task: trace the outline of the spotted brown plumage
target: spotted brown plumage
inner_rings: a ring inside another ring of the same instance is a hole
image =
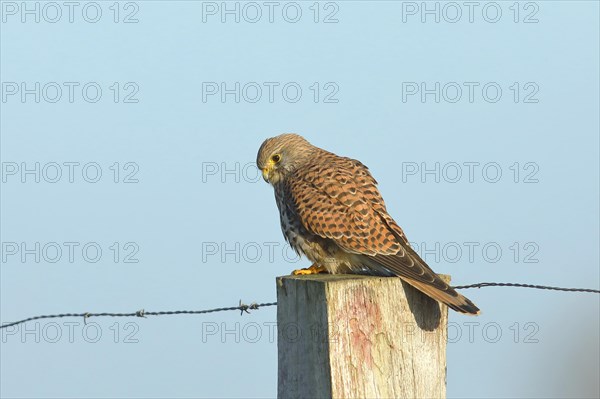
[[[331,273],[356,273],[399,277],[429,296],[462,313],[478,314],[479,310],[471,301],[458,293],[437,276],[410,246],[403,231],[387,212],[384,201],[377,188],[377,183],[366,166],[354,159],[339,156],[312,145],[301,136],[294,134],[284,134],[264,141],[257,154],[257,165],[262,172],[264,179],[273,186],[284,236],[297,253],[304,255],[313,262],[312,268],[295,271],[302,275],[325,270]]]

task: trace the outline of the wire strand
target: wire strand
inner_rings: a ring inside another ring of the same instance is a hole
[[[249,305],[244,304],[240,301],[239,306],[231,307],[225,307],[202,310],[188,310],[166,311],[151,311],[149,312],[142,309],[135,312],[125,313],[112,313],[108,312],[98,313],[68,313],[49,315],[44,315],[32,317],[14,322],[4,324],[0,325],[0,329],[7,328],[35,320],[56,318],[75,317],[84,317],[84,322],[91,317],[135,317],[158,316],[169,315],[192,314],[204,314],[218,312],[238,310],[242,313],[249,313],[249,310],[257,310],[262,307],[276,306],[277,302],[263,303],[253,303]]]
[[[68,313],[49,315],[42,315],[0,325],[0,329],[2,329],[18,325],[31,321],[43,319],[74,317],[84,317],[84,322],[91,317],[139,317],[190,314],[203,314],[227,311],[239,310],[241,315],[245,313],[250,313],[249,310],[257,310],[262,307],[276,306],[278,302],[259,303],[253,303],[249,305],[243,304],[240,299],[239,305],[234,307],[225,307],[202,310],[153,311],[148,312],[142,309],[135,312],[125,313],[111,313],[107,312],[97,313]],[[573,292],[596,293],[600,294],[600,290],[583,288],[567,288],[529,284],[517,283],[505,283],[484,282],[474,284],[458,286],[453,286],[454,289],[463,289],[493,287],[510,287],[531,288],[535,289]]]
[[[600,290],[583,288],[566,288],[549,286],[535,285],[531,284],[513,283],[495,283],[484,282],[480,283],[472,284],[469,285],[455,286],[452,288],[457,289],[482,288],[485,287],[514,287],[529,288],[546,290],[550,290],[572,292],[600,293]]]

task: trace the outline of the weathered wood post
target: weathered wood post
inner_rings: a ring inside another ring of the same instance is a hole
[[[309,276],[286,276],[277,278],[278,363],[278,398],[446,398],[446,385],[447,307],[439,304],[397,278],[390,278],[352,275],[313,275]]]

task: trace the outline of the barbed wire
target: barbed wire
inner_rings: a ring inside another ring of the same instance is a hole
[[[583,288],[567,288],[548,286],[528,284],[516,283],[493,283],[483,282],[474,284],[458,286],[452,287],[455,289],[464,289],[475,288],[492,287],[496,286],[501,287],[514,287],[529,288],[546,290],[550,290],[572,292],[600,293],[600,290]]]
[[[263,307],[276,306],[278,302],[258,303],[253,303],[246,305],[240,300],[238,306],[232,307],[225,307],[202,310],[153,311],[146,312],[143,308],[135,312],[125,313],[112,313],[108,312],[96,313],[68,313],[49,315],[42,315],[0,325],[0,329],[6,328],[26,323],[30,321],[44,319],[72,317],[84,317],[84,323],[91,317],[140,317],[187,314],[203,314],[227,311],[239,310],[241,315],[245,313],[250,313],[249,310],[257,310]],[[453,286],[454,289],[462,289],[492,287],[513,287],[572,292],[596,293],[600,294],[600,290],[584,288],[567,288],[529,284],[517,283],[507,283],[484,282],[474,284],[458,286]]]
[[[146,311],[142,309],[135,312],[125,313],[112,313],[108,312],[96,313],[68,313],[49,315],[44,315],[32,317],[14,322],[4,324],[0,325],[0,329],[18,325],[34,320],[71,317],[84,317],[84,323],[91,317],[137,317],[158,316],[169,315],[192,314],[204,314],[217,312],[239,310],[241,314],[245,313],[250,313],[249,310],[257,310],[262,307],[275,306],[278,302],[262,303],[254,303],[247,305],[240,300],[239,305],[234,307],[225,307],[202,310],[188,310],[166,311]]]

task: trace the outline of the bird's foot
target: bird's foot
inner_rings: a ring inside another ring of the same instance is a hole
[[[315,263],[308,268],[294,270],[292,273],[294,275],[309,275],[313,274],[326,273],[328,272],[326,268],[322,266],[317,266]]]

